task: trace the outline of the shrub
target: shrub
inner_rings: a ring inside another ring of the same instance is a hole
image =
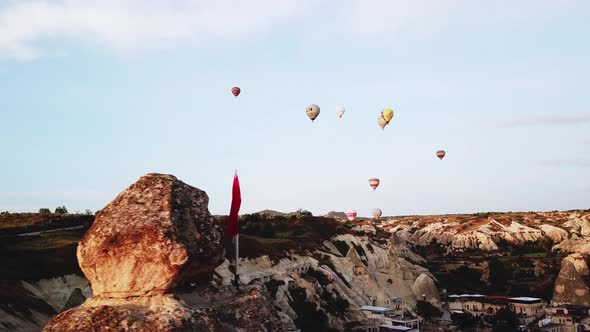
[[[519,321],[517,316],[512,310],[505,308],[501,308],[503,309],[498,310],[494,316],[493,321],[493,327],[492,331],[497,332],[501,331],[505,332],[516,331],[519,325]]]
[[[297,212],[302,216],[313,216],[313,215],[310,211],[301,209],[300,208]]]
[[[59,206],[55,208],[55,213],[58,214],[67,214],[68,212],[67,208],[64,206]]]
[[[40,214],[49,214],[51,213],[50,209],[46,208],[40,208],[39,211]]]
[[[419,300],[416,303],[416,309],[419,315],[423,316],[428,319],[428,318],[437,317],[441,317],[443,313],[437,307],[433,306],[430,302]]]
[[[323,286],[330,284],[331,282],[328,277],[327,277],[322,273],[313,269],[309,269],[307,273],[304,275],[307,275],[313,278],[318,281],[319,284]]]

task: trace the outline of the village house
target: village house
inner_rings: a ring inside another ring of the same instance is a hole
[[[449,308],[451,312],[460,313],[466,312],[476,316],[482,316],[493,315],[502,308],[509,308],[516,313],[521,324],[527,325],[545,315],[545,303],[541,298],[523,297],[491,296],[486,296],[478,294],[463,294],[461,295],[449,295]]]
[[[398,304],[398,309],[385,307],[371,306],[362,306],[361,310],[367,318],[371,320],[379,327],[379,331],[403,331],[418,332],[419,330],[421,319],[418,317],[406,312],[405,308],[401,299],[396,299],[391,302]]]

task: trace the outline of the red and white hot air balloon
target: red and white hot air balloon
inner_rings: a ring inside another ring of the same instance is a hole
[[[236,97],[240,94],[241,90],[239,87],[232,87],[231,91],[233,96]]]
[[[447,153],[443,150],[440,150],[436,152],[437,157],[441,160],[443,159],[446,154]]]
[[[373,178],[369,179],[369,184],[374,190],[379,186],[380,182],[381,181],[377,178]]]
[[[357,212],[354,210],[349,210],[345,212],[347,219],[352,222],[353,221],[355,220],[357,216]]]

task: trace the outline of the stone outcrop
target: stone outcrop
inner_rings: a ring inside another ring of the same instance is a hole
[[[583,256],[579,253],[573,253],[575,254],[571,254],[563,259],[562,264],[562,265],[567,261],[571,262],[574,266],[575,267],[577,272],[582,276],[586,276],[590,274],[590,272],[587,264],[586,261]]]
[[[538,227],[555,243],[558,243],[568,238],[568,232],[565,230],[561,228],[545,224],[543,224]]]
[[[555,284],[552,302],[556,304],[569,304],[582,305],[586,306],[590,305],[590,294],[589,289],[582,278],[581,274],[579,273],[571,259],[564,259],[562,262],[562,267]]]
[[[80,267],[91,284],[95,295],[103,294],[112,297],[142,296],[148,294],[162,294],[184,281],[194,280],[211,275],[213,270],[222,262],[223,252],[220,243],[222,231],[207,210],[208,198],[205,192],[181,182],[171,175],[147,174],[121,193],[98,214],[93,225],[80,242],[78,248],[78,260]]]
[[[170,175],[148,174],[120,194],[99,213],[93,225],[79,243],[78,260],[94,291],[94,295],[79,306],[68,310],[52,318],[43,330],[47,332],[60,331],[214,331],[239,330],[273,331],[280,330],[281,318],[272,306],[260,296],[247,293],[236,293],[227,298],[228,292],[211,294],[207,301],[198,305],[186,304],[199,297],[203,289],[195,288],[191,291],[196,294],[186,294],[188,286],[211,280],[214,270],[222,261],[224,251],[221,242],[222,230],[207,211],[208,198],[205,192],[187,185]],[[78,294],[72,294],[67,302],[74,303],[79,300]]]
[[[417,278],[412,286],[412,290],[417,299],[429,302],[434,305],[440,307],[441,305],[440,297],[439,292],[435,284],[433,279],[428,275],[423,273]]]
[[[298,311],[301,301],[310,302],[327,315],[330,326],[340,330],[344,330],[344,324],[352,320],[361,320],[366,317],[359,311],[361,305],[393,306],[395,300],[400,298],[413,305],[418,298],[411,287],[416,283],[421,294],[426,292],[430,301],[440,305],[440,299],[432,275],[418,263],[425,263],[425,259],[410,250],[405,240],[392,236],[390,241],[383,243],[374,242],[370,236],[355,234],[341,234],[323,242],[323,246],[309,257],[293,254],[274,262],[266,256],[242,261],[240,268],[241,282],[274,288],[272,300],[290,320],[296,321],[302,313]],[[217,282],[223,285],[229,285],[233,277],[227,261],[216,269]],[[341,309],[334,311],[335,303],[341,304]]]

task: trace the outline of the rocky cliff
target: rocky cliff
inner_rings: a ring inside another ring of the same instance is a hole
[[[222,292],[203,308],[188,305],[185,299],[188,291],[182,286],[192,282],[198,284],[211,279],[213,271],[222,261],[224,251],[221,241],[221,228],[207,210],[208,198],[205,193],[182,182],[170,175],[147,174],[120,194],[98,214],[94,223],[78,245],[78,262],[91,285],[94,294],[81,305],[65,311],[50,320],[42,331],[85,331],[108,330],[151,331],[222,331],[230,328],[264,331],[280,330],[281,320],[275,309],[260,298],[237,292],[227,300],[227,292]],[[206,291],[202,289],[191,289],[198,295]]]
[[[342,330],[365,318],[358,307],[369,304],[390,306],[403,299],[409,306],[409,314],[415,301],[425,299],[440,307],[436,278],[424,267],[426,260],[412,251],[404,239],[382,231],[358,232],[331,218],[311,217],[300,214],[242,216],[240,291],[232,287],[233,267],[227,259],[233,257],[232,246],[220,236],[225,219],[215,220],[207,212],[208,195],[169,175],[148,174],[122,192],[98,214],[93,224],[78,243],[77,261],[86,278],[74,274],[32,281],[15,281],[0,288],[0,296],[4,304],[0,305],[0,331],[70,331],[90,331],[100,329],[143,331],[283,331],[299,329],[303,331]]]
[[[590,250],[590,243],[586,235],[590,234],[590,211],[583,210],[568,212],[490,213],[481,213],[470,215],[417,216],[384,219],[380,227],[388,232],[403,233],[414,245],[425,246],[435,242],[443,245],[452,251],[477,249],[491,251],[497,250],[502,245],[520,245],[531,243],[547,242],[556,245],[555,249],[570,252],[585,252]]]

